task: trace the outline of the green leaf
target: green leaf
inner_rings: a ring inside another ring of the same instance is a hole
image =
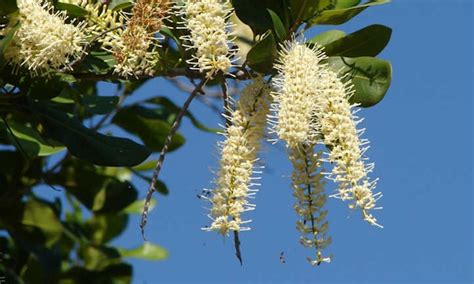
[[[286,39],[286,29],[283,23],[278,15],[273,11],[269,9],[267,9],[267,10],[271,17],[273,25],[273,30],[274,30],[276,35],[280,41],[282,41]]]
[[[128,182],[122,182],[110,179],[107,183],[105,187],[101,188],[100,190],[94,197],[92,208],[91,208],[94,212],[101,213],[113,212],[121,210],[131,204],[137,198],[138,194],[135,188]]]
[[[59,10],[67,11],[68,14],[74,17],[84,17],[88,15],[89,13],[88,11],[81,7],[77,5],[66,3],[59,2],[56,4],[56,8]]]
[[[177,106],[169,99],[165,97],[154,97],[144,102],[161,106],[166,108],[165,113],[169,116],[166,118],[162,118],[171,124],[180,111],[181,109]],[[187,111],[185,115],[191,122],[196,128],[206,132],[215,133],[219,132],[221,129],[217,129],[208,127],[195,118],[195,117],[191,112]]]
[[[311,45],[312,44],[316,44],[316,43],[322,46],[325,46],[346,36],[345,32],[344,32],[340,30],[330,30],[325,32],[324,32],[317,35],[308,41],[307,43]]]
[[[0,227],[5,226],[16,235],[22,235],[24,241],[31,241],[44,243],[45,245],[49,247],[56,243],[60,239],[63,232],[63,227],[52,205],[39,199],[31,199],[25,203],[14,203],[4,204],[0,209]]]
[[[351,98],[351,103],[357,103],[364,107],[370,107],[380,102],[384,97],[390,85],[392,76],[392,68],[390,62],[381,59],[370,57],[359,57],[355,58],[339,57],[330,57],[328,60],[329,65],[333,70],[337,71],[348,80],[351,80],[354,86],[355,93]]]
[[[7,63],[6,58],[5,60],[4,54],[5,50],[9,47],[12,42],[14,35],[17,30],[20,26],[20,24],[17,24],[14,28],[10,29],[6,35],[0,40],[0,68],[3,68]]]
[[[120,257],[121,257],[120,253],[118,249],[101,245],[87,245],[80,248],[80,254],[83,259],[85,263],[85,268],[92,270],[100,271],[110,265],[120,261]]]
[[[75,66],[75,71],[79,73],[87,73],[104,74],[109,72],[113,67],[116,63],[115,58],[109,53],[104,51],[96,52],[98,51],[93,51],[87,55],[81,63],[76,68]]]
[[[98,165],[107,166],[134,166],[139,164],[147,158],[151,153],[147,148],[134,142],[131,139],[108,136],[96,132],[83,126],[80,121],[67,115],[66,113],[49,108],[42,104],[35,104],[32,108],[38,114],[39,114],[48,134],[54,139],[66,145],[72,155]]]
[[[369,56],[373,57],[379,54],[389,42],[391,35],[391,29],[382,25],[372,25],[326,44],[324,50],[328,56],[339,56],[352,57]]]
[[[136,248],[131,250],[125,249],[119,249],[119,251],[122,257],[127,257],[138,258],[148,260],[162,260],[168,257],[168,252],[163,248],[157,245],[152,244],[148,242],[145,242],[144,244]]]
[[[132,281],[132,266],[128,264],[124,263],[120,263],[116,264],[111,264],[102,270],[98,271],[91,270],[81,267],[75,266],[68,270],[60,276],[61,280],[59,283],[70,284],[80,284],[84,283],[99,284],[105,283],[109,284],[130,284]]]
[[[274,61],[277,55],[277,48],[276,43],[274,37],[272,33],[268,32],[266,37],[265,37],[259,42],[251,48],[247,55],[247,62],[250,67],[254,70],[261,73],[270,73],[272,69]]]
[[[337,6],[332,9],[330,9],[334,7],[329,6],[325,9],[317,10],[307,22],[309,25],[321,24],[338,25],[346,22],[367,8],[371,6],[379,5],[384,4],[390,2],[390,0],[371,0],[361,5],[345,7],[343,7],[348,5],[337,7]]]
[[[127,0],[112,0],[109,5],[109,9],[111,9],[114,11],[122,10],[133,6],[133,1]]]
[[[116,106],[120,99],[116,96],[91,96],[87,95],[82,97],[82,103],[87,110],[94,114],[104,115],[114,110]]]
[[[138,106],[131,106],[123,108],[117,112],[112,121],[114,123],[129,132],[138,136],[144,143],[148,147],[154,151],[160,151],[163,147],[167,136],[171,127],[169,123],[163,120],[160,112],[154,112],[153,110]],[[183,136],[177,133],[178,134],[173,135],[171,144],[168,150],[172,151],[178,148],[184,144],[185,140]]]
[[[11,143],[16,145],[16,140],[21,145],[18,147],[25,151],[27,155],[31,158],[37,156],[48,156],[56,153],[65,149],[64,146],[54,141],[47,141],[42,137],[40,135],[36,129],[34,129],[30,126],[13,121],[9,121],[8,125],[16,138],[11,137]],[[0,125],[5,128],[7,127],[3,122],[0,121]]]
[[[2,16],[10,14],[18,10],[16,2],[16,0],[1,0],[2,2],[0,6],[0,16]]]
[[[145,202],[145,199],[141,199],[143,200],[138,200],[131,204],[122,211],[123,212],[129,214],[142,214]],[[152,198],[150,202],[150,212],[155,207],[157,202],[156,199]]]
[[[109,214],[95,214],[91,219],[86,222],[85,226],[90,235],[90,239],[94,242],[98,244],[104,244],[108,242],[118,236],[126,229],[128,222],[129,218],[127,214],[121,214],[111,213]],[[129,207],[134,204],[133,202]]]
[[[115,213],[122,210],[134,202],[138,195],[137,191],[131,183],[127,181],[122,181],[114,176],[109,176],[103,173],[104,168],[94,166],[79,160],[73,160],[63,165],[62,171],[49,177],[48,181],[53,184],[59,184],[66,188],[67,192],[72,194],[87,208],[97,213]]]
[[[337,0],[336,3],[335,7],[338,8],[347,8],[352,7],[357,5],[362,1],[360,0]]]
[[[235,12],[238,18],[244,23],[250,26],[254,33],[255,34],[262,34],[273,27],[271,16],[267,11],[265,5],[261,1],[249,0],[232,0],[232,4]]]

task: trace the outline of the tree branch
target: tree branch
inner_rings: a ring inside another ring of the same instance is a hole
[[[196,79],[205,78],[204,74],[194,71],[190,71],[185,68],[173,68],[166,70],[166,72],[156,74],[153,76],[148,75],[136,76],[132,78],[124,78],[124,77],[114,73],[97,74],[85,73],[76,73],[72,72],[68,74],[73,76],[78,79],[87,80],[125,80],[136,79],[136,80],[152,78],[157,77],[173,77],[184,76],[192,79]],[[237,70],[224,76],[227,78],[241,80],[247,80],[252,78],[252,74],[247,70],[245,71],[241,70]]]
[[[191,93],[178,114],[174,121],[172,126],[167,136],[163,147],[153,173],[152,178],[149,189],[148,189],[144,206],[141,218],[140,226],[143,239],[146,240],[144,232],[147,222],[147,218],[151,201],[152,195],[155,190],[158,179],[159,174],[161,170],[165,157],[169,147],[172,141],[172,138],[181,124],[182,119],[187,112],[190,104],[196,95],[203,92],[202,90],[207,83],[209,79],[203,79],[195,89]]]

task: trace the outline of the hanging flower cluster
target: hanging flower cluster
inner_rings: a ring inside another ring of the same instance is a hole
[[[219,72],[226,73],[232,65],[231,58],[233,51],[229,46],[229,32],[230,26],[228,19],[232,11],[229,0],[186,0],[180,8],[179,13],[184,19],[184,25],[189,34],[182,37],[185,42],[184,46],[194,51],[192,58],[187,61],[192,65],[192,69],[197,70],[202,73],[205,73],[207,78],[212,78]]]
[[[26,67],[32,74],[37,75],[45,73],[52,69],[67,68],[69,63],[82,55],[83,46],[85,42],[84,27],[83,23],[69,24],[66,23],[67,17],[65,12],[55,12],[50,3],[42,0],[17,0],[17,4],[19,12],[17,16],[10,20],[9,24],[4,32],[8,33],[10,29],[16,29],[12,42],[6,50],[4,54],[5,58],[15,66],[15,68]]]
[[[158,64],[159,56],[158,49],[160,46],[157,35],[163,24],[163,20],[167,16],[170,6],[169,0],[138,0],[135,4],[132,10],[132,15],[127,21],[127,27],[116,43],[113,50],[113,54],[117,62],[115,66],[115,72],[122,75],[124,77],[146,75],[151,76],[154,72],[154,67]]]
[[[332,257],[324,257],[322,252],[331,242],[331,238],[327,236],[328,226],[326,219],[328,211],[323,209],[326,202],[327,196],[324,191],[324,177],[321,173],[321,165],[320,154],[314,154],[314,145],[304,145],[294,148],[289,148],[289,158],[293,165],[294,169],[291,178],[294,192],[293,194],[296,199],[296,203],[294,207],[295,211],[302,219],[297,221],[296,226],[301,235],[300,242],[304,247],[315,248],[316,254],[314,258],[307,258],[312,265],[318,265],[323,262],[330,262]]]
[[[254,196],[257,191],[256,187],[260,184],[254,181],[260,178],[252,175],[260,173],[255,170],[257,160],[257,155],[264,132],[266,118],[269,108],[268,98],[269,94],[269,89],[265,84],[262,78],[257,78],[244,89],[235,110],[231,110],[231,117],[228,117],[230,124],[227,128],[225,134],[226,139],[221,144],[221,153],[220,168],[215,181],[216,187],[212,192],[212,197],[208,199],[212,205],[209,216],[213,221],[210,227],[203,229],[217,231],[223,235],[227,235],[231,231],[243,231],[251,229],[242,225],[251,221],[242,219],[241,214],[246,211],[254,210],[255,206],[247,200]]]
[[[376,222],[376,218],[369,213],[370,210],[378,209],[375,204],[377,200],[381,197],[381,193],[373,193],[377,180],[370,181],[368,175],[374,168],[374,164],[365,162],[364,154],[368,148],[368,140],[358,138],[363,132],[363,130],[357,130],[356,126],[360,121],[355,115],[354,106],[349,103],[349,98],[353,94],[352,87],[349,83],[343,83],[338,75],[334,72],[326,68],[322,73],[318,82],[320,92],[317,98],[317,109],[316,113],[318,124],[318,131],[323,140],[320,142],[326,145],[331,149],[323,160],[334,165],[331,173],[328,173],[328,178],[339,184],[339,193],[334,196],[344,200],[355,200],[355,203],[350,204],[350,208],[360,208],[364,219],[372,225],[381,226]]]

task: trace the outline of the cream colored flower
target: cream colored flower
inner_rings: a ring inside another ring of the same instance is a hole
[[[319,48],[311,49],[300,43],[293,41],[282,45],[278,61],[275,67],[278,71],[278,76],[272,80],[275,90],[272,94],[273,98],[272,110],[273,114],[268,121],[272,124],[271,132],[277,134],[279,138],[286,142],[289,148],[293,148],[303,143],[310,143],[315,141],[317,134],[314,129],[314,106],[316,91],[314,87],[314,83],[318,78],[320,71],[324,66],[320,61],[327,58]]]
[[[359,121],[354,114],[354,105],[349,104],[349,99],[353,92],[350,82],[344,83],[337,73],[331,70],[323,60],[327,58],[320,47],[310,48],[303,43],[296,40],[292,40],[283,46],[277,66],[278,76],[274,81],[276,91],[272,93],[275,102],[272,106],[274,113],[269,120],[273,125],[272,130],[277,133],[279,138],[285,141],[289,149],[293,150],[304,145],[324,144],[330,149],[323,161],[331,163],[334,167],[328,177],[339,184],[339,193],[333,196],[346,200],[355,200],[349,207],[361,209],[364,219],[374,225],[380,226],[369,211],[376,208],[375,203],[381,197],[380,193],[373,193],[377,181],[370,181],[368,175],[373,170],[374,164],[367,164],[363,155],[367,149],[367,141],[359,138],[362,132],[356,128]]]
[[[368,141],[359,138],[363,131],[356,128],[360,120],[354,115],[355,107],[349,103],[349,99],[353,92],[351,83],[344,83],[337,73],[328,69],[324,69],[321,73],[320,79],[318,83],[319,94],[317,98],[317,112],[318,130],[323,138],[322,143],[328,146],[330,150],[323,160],[335,165],[328,177],[339,184],[339,193],[334,196],[344,200],[354,200],[355,202],[349,206],[352,208],[360,208],[365,220],[374,225],[380,226],[376,221],[375,217],[371,215],[369,211],[373,209],[378,209],[375,203],[381,197],[381,193],[373,193],[377,180],[370,181],[368,175],[374,168],[374,163],[367,163],[364,154],[368,148]]]
[[[17,67],[24,67],[30,70],[32,74],[36,75],[44,73],[51,69],[55,70],[66,67],[67,68],[69,63],[82,56],[83,48],[85,41],[82,23],[68,24],[64,22],[68,19],[65,12],[54,12],[50,3],[42,0],[17,0],[17,5],[19,10],[17,16],[12,18],[5,32],[14,28],[18,22],[19,26],[15,33],[11,44],[4,53],[6,59]]]
[[[221,143],[221,153],[220,168],[215,181],[216,186],[209,200],[212,205],[209,216],[213,221],[210,227],[203,229],[217,231],[226,236],[231,231],[243,231],[251,229],[242,225],[251,221],[243,221],[241,213],[255,209],[255,205],[250,203],[247,199],[254,196],[258,190],[254,187],[260,185],[255,181],[260,178],[252,176],[258,172],[254,170],[257,159],[257,155],[264,132],[265,118],[268,113],[268,102],[269,90],[262,78],[258,78],[245,88],[230,119],[231,124],[227,127],[225,135],[226,139]]]
[[[159,58],[158,48],[161,46],[157,36],[163,24],[163,20],[167,17],[170,6],[169,0],[137,0],[132,10],[132,15],[127,21],[127,27],[119,39],[113,49],[113,53],[117,63],[115,67],[115,72],[125,77],[145,75],[151,76],[154,72],[154,67],[158,64]]]
[[[206,74],[206,78],[212,78],[220,71],[226,73],[232,65],[231,57],[234,50],[229,47],[230,43],[228,39],[230,26],[228,22],[228,18],[232,10],[229,0],[186,0],[180,9],[178,14],[183,17],[185,28],[189,31],[189,35],[181,37],[185,42],[184,46],[193,51],[192,58],[187,61],[194,69]]]

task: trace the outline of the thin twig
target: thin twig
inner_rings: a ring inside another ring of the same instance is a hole
[[[221,83],[222,95],[223,101],[224,115],[226,123],[225,122],[226,128],[229,127],[231,122],[230,121],[231,112],[229,103],[228,86],[225,78],[223,77],[222,76]]]
[[[243,262],[240,249],[240,242],[239,233],[238,231],[234,231],[234,244],[236,253],[236,257],[237,257],[241,265],[243,265]]]
[[[155,189],[158,181],[158,177],[160,172],[167,152],[170,145],[172,141],[172,138],[181,124],[182,119],[187,112],[190,104],[196,95],[203,92],[202,90],[207,83],[209,79],[203,79],[195,89],[191,93],[186,101],[183,105],[180,111],[175,119],[171,128],[167,136],[163,147],[153,173],[152,178],[149,189],[148,189],[144,206],[141,218],[140,226],[143,239],[146,240],[144,232],[145,227],[147,222],[147,218],[152,196]]]
[[[205,76],[203,75],[205,74],[194,71],[189,71],[185,68],[171,68],[162,73],[159,73],[152,76],[150,75],[144,75],[138,76],[131,78],[127,78],[130,80],[136,80],[152,78],[161,76],[164,77],[174,77],[183,76],[187,77],[191,79],[199,79]],[[82,73],[76,73],[72,72],[68,73],[78,79],[87,80],[120,80],[127,79],[119,74],[113,73],[100,74]],[[247,70],[245,71],[241,70],[237,70],[233,72],[225,75],[225,77],[230,79],[245,80],[252,78],[251,71]]]

